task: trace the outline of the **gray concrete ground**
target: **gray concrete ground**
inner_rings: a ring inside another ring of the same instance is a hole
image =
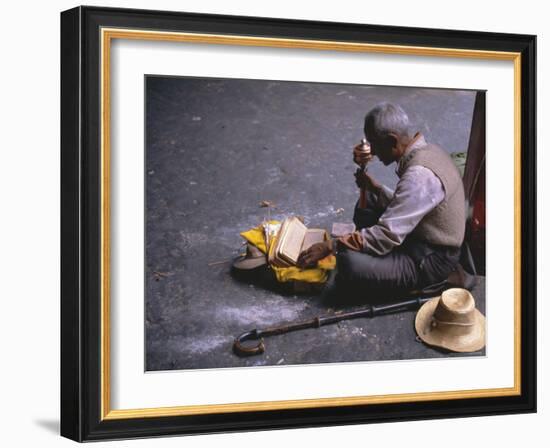
[[[146,119],[146,370],[160,370],[427,358],[458,355],[434,350],[417,341],[413,326],[414,312],[343,322],[335,325],[273,337],[266,340],[267,350],[264,355],[242,359],[232,353],[233,338],[243,331],[334,312],[315,295],[286,294],[254,283],[237,281],[230,274],[230,260],[242,251],[240,232],[257,225],[266,217],[266,209],[258,206],[263,199],[275,203],[272,218],[281,219],[290,214],[304,215],[307,226],[331,229],[332,222],[350,222],[358,193],[353,176],[355,168],[350,149],[362,139],[362,124],[365,113],[379,101],[391,101],[401,104],[427,140],[439,144],[450,152],[467,151],[475,93],[467,91],[261,81],[148,77],[146,82],[147,111]],[[387,186],[394,186],[397,180],[393,166],[385,167],[376,160],[370,166],[369,171]],[[479,308],[485,313],[485,282],[481,277],[473,293]]]

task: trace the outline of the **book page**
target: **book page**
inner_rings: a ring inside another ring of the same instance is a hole
[[[301,250],[302,251],[306,250],[314,244],[325,241],[325,237],[326,233],[324,229],[308,229],[305,235]]]
[[[300,221],[296,218],[292,218],[288,225],[286,234],[283,237],[283,243],[280,249],[280,255],[285,259],[295,264],[297,261],[300,254],[302,245],[308,228]]]

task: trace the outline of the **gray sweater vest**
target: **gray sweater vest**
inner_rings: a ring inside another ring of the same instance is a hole
[[[464,238],[466,213],[465,208],[465,197],[462,179],[458,170],[449,155],[437,145],[427,144],[428,145],[412,149],[409,153],[404,155],[401,161],[398,173],[400,177],[410,166],[420,165],[429,169],[439,178],[443,185],[445,193],[443,201],[423,218],[411,234],[418,239],[432,244],[456,247],[461,246]]]

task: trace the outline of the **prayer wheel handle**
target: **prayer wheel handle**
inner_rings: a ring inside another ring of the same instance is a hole
[[[354,155],[363,155],[365,154],[371,156],[371,150],[365,138],[361,138],[361,144],[360,149],[354,148]],[[360,188],[359,208],[365,209],[367,206],[367,192],[366,188]],[[361,171],[364,171],[367,165],[367,162],[358,164]]]

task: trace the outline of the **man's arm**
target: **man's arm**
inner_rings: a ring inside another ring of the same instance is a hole
[[[394,196],[395,192],[388,187],[384,185],[382,185],[379,190],[376,194],[378,207],[382,209],[386,209],[390,203]]]
[[[406,171],[398,183],[394,194],[390,198],[391,190],[384,191],[384,186],[380,190],[378,196],[379,205],[383,205],[383,200],[389,200],[387,207],[376,225],[339,238],[340,243],[353,250],[366,252],[377,255],[385,255],[403,242],[407,235],[411,233],[425,215],[435,208],[445,197],[443,185],[437,176],[430,170],[421,166],[413,166]]]

